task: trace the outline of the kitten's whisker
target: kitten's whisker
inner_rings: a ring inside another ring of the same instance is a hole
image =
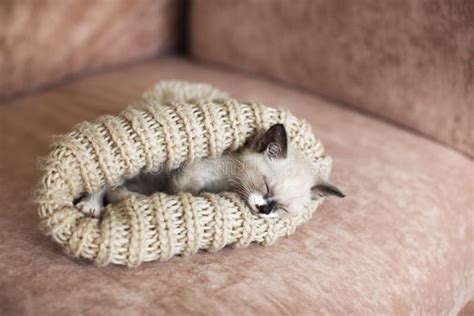
[[[281,204],[277,204],[276,208],[281,210],[288,214],[289,214],[289,213],[288,209],[282,206]]]
[[[229,179],[229,180],[234,186],[234,188],[244,195],[247,194],[251,194],[251,190],[240,182],[234,179]]]

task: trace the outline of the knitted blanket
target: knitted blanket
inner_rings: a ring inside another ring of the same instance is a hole
[[[323,154],[323,146],[312,133],[309,124],[291,115],[288,111],[265,106],[257,102],[240,102],[209,85],[173,81],[159,83],[134,104],[116,116],[103,116],[93,123],[84,122],[75,127],[72,132],[57,138],[51,146],[50,152],[40,167],[42,176],[36,192],[42,230],[56,242],[60,244],[68,255],[90,259],[99,265],[116,264],[136,266],[143,262],[157,260],[166,260],[176,255],[191,255],[201,249],[215,251],[229,245],[244,247],[253,242],[271,244],[280,237],[290,235],[296,227],[310,219],[321,199],[308,206],[305,212],[295,217],[266,219],[253,215],[246,205],[236,194],[229,192],[219,194],[203,193],[198,196],[183,193],[175,196],[159,193],[146,197],[133,197],[118,204],[108,205],[99,219],[88,217],[74,207],[74,201],[85,192],[95,192],[105,185],[114,186],[142,171],[156,172],[175,169],[185,162],[204,157],[218,156],[227,150],[237,150],[250,137],[276,123],[285,123],[290,142],[311,158],[323,180],[328,178],[331,166],[331,159]]]

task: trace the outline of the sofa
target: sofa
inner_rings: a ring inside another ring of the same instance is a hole
[[[474,115],[474,5],[472,1],[415,0],[311,1],[204,0],[26,1],[5,0],[0,5],[0,117],[1,121],[0,152],[0,315],[139,315],[158,314],[235,315],[239,314],[420,315],[473,315],[473,299]],[[309,122],[334,162],[331,178],[348,196],[343,199],[326,199],[311,219],[292,235],[265,247],[255,244],[243,249],[225,248],[215,253],[201,252],[189,257],[177,257],[165,262],[150,262],[133,269],[120,266],[97,267],[85,260],[69,257],[38,229],[39,218],[32,194],[37,181],[37,160],[46,154],[54,135],[66,133],[83,120],[91,121],[103,114],[117,114],[157,81],[173,79],[209,83],[241,100],[259,100],[265,104],[285,108]]]

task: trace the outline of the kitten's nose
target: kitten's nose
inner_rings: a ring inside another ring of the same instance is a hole
[[[259,213],[268,214],[269,214],[273,211],[276,204],[276,201],[270,200],[271,201],[266,201],[266,204],[261,205],[257,206]]]

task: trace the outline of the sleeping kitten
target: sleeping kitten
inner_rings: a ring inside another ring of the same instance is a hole
[[[87,195],[75,206],[83,212],[94,217],[100,216],[105,200],[110,203],[118,203],[133,194],[150,195],[158,191],[174,194],[181,192],[188,192],[196,196],[202,191],[216,193],[227,191],[237,192],[254,213],[264,217],[272,217],[297,214],[302,211],[311,200],[330,195],[344,197],[343,193],[336,187],[324,182],[319,182],[316,178],[316,173],[309,159],[289,144],[285,127],[281,124],[277,124],[266,130],[265,134],[252,143],[248,144],[240,151],[227,153],[219,157],[201,159],[184,166],[175,171],[169,177],[163,174],[142,174],[125,182],[122,186],[108,190],[104,188],[99,192]]]

